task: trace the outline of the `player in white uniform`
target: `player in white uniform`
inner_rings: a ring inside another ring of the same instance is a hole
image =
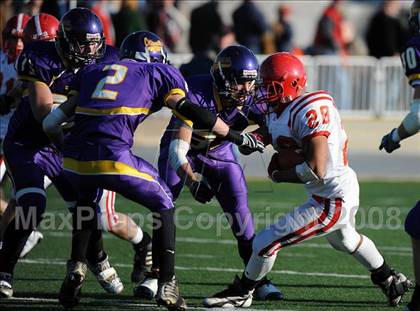
[[[306,83],[306,75],[304,67],[299,59],[288,53],[275,53],[262,62],[261,73],[269,109],[266,126],[273,146],[278,153],[274,155],[268,168],[270,178],[275,182],[304,183],[308,194],[308,200],[300,206],[280,218],[277,222],[258,233],[253,242],[253,254],[241,278],[236,277],[233,285],[212,297],[204,299],[204,305],[208,307],[249,307],[252,302],[252,293],[256,285],[273,267],[277,252],[288,246],[319,236],[325,236],[333,248],[351,255],[371,273],[372,282],[381,288],[387,297],[389,304],[396,307],[411,284],[409,280],[401,273],[396,273],[388,266],[372,241],[367,237],[358,233],[355,228],[355,217],[359,204],[359,186],[355,172],[347,164],[347,137],[333,99],[326,91],[320,91],[303,94]]]
[[[401,56],[402,63],[405,71],[406,76],[410,85],[414,90],[409,112],[402,121],[399,126],[383,137],[379,149],[385,149],[386,152],[391,153],[400,147],[400,141],[416,134],[420,131],[420,57],[419,53],[420,47],[420,1],[414,1],[410,11],[409,22],[413,35],[408,41],[402,51]],[[408,212],[405,222],[405,230],[410,235],[412,242],[414,274],[415,274],[416,284],[410,303],[406,306],[405,311],[420,311],[420,201],[418,201],[414,207]]]
[[[30,17],[25,14],[21,13],[10,18],[7,22],[2,32],[3,47],[0,53],[0,134],[0,184],[5,176],[6,168],[3,157],[2,145],[7,129],[10,118],[14,111],[10,109],[10,104],[13,100],[12,96],[8,96],[8,93],[11,92],[16,85],[17,79],[17,74],[14,65],[15,60],[23,49],[23,30]],[[2,189],[0,189],[0,214],[3,214],[7,206],[7,202],[3,199],[4,197]]]

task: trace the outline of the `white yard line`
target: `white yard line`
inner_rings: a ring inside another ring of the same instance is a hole
[[[210,243],[215,244],[221,244],[236,245],[238,241],[231,239],[216,239],[206,238],[184,237],[177,237],[175,241],[180,242],[206,244]],[[326,243],[311,243],[305,242],[300,244],[296,245],[297,247],[316,248],[326,248],[331,249],[330,245]],[[411,248],[409,247],[384,246],[379,246],[377,247],[383,250],[392,251],[411,252]],[[71,237],[71,233],[67,232],[45,231],[44,234],[56,237]],[[104,238],[109,239],[116,239],[113,235],[104,235]]]
[[[311,272],[307,272],[287,270],[273,270],[269,273],[275,274],[279,274],[298,275],[307,276],[330,277],[339,278],[362,279],[367,279],[371,278],[367,275],[345,274],[331,273]],[[244,271],[242,269],[234,268],[207,267],[194,267],[176,266],[176,270],[197,271],[225,272],[239,273]],[[29,264],[54,265],[65,265],[65,261],[61,259],[54,259],[41,258],[37,259],[22,259],[18,262],[22,263]],[[114,263],[115,267],[128,268],[132,268],[131,264],[118,263]]]
[[[130,307],[144,307],[151,308],[154,310],[167,310],[162,307],[157,307],[156,304],[148,303],[141,303],[127,302],[127,300],[110,299],[107,302],[108,305],[113,306]],[[7,301],[13,300],[26,302],[29,301],[35,302],[54,303],[58,303],[57,299],[48,298],[26,297],[14,297]],[[216,311],[227,310],[220,308],[214,308],[210,309],[202,307],[197,307],[189,306],[187,310],[207,310]],[[86,298],[82,298],[82,303],[94,302],[98,302],[102,304],[104,303],[104,299],[97,299],[88,297]],[[272,309],[272,311],[294,311],[289,309]],[[263,309],[251,309],[247,308],[246,310],[251,311],[260,311]],[[233,308],[228,310],[234,310]]]
[[[208,244],[215,244],[232,245],[236,245],[238,241],[231,239],[214,239],[206,238],[184,237],[177,237],[175,241],[183,243]],[[380,250],[385,252],[390,255],[406,257],[411,256],[412,250],[410,247],[383,246],[382,246],[377,246]],[[326,243],[315,243],[305,242],[300,244],[294,246],[294,247],[305,248],[312,248],[333,249],[330,245]],[[71,237],[71,233],[67,232],[45,231],[44,234],[49,235],[55,237]],[[116,239],[116,237],[109,235],[102,235],[106,239]],[[292,258],[295,254],[291,255]]]

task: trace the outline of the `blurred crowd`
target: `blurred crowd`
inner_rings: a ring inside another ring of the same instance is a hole
[[[207,72],[217,52],[221,49],[236,42],[246,46],[258,54],[267,54],[279,51],[289,51],[295,54],[324,55],[369,55],[378,57],[398,55],[401,48],[409,36],[407,20],[408,11],[404,11],[399,0],[376,1],[377,10],[370,18],[365,34],[361,35],[356,34],[355,27],[349,20],[343,7],[347,0],[332,0],[321,15],[317,24],[313,43],[303,48],[294,44],[294,30],[289,20],[293,14],[291,6],[279,1],[276,21],[271,25],[260,9],[259,2],[251,0],[243,0],[233,12],[231,26],[224,23],[220,12],[223,8],[223,2],[212,0],[194,6],[190,16],[186,16],[179,8],[181,0],[101,0],[95,1],[80,0],[76,1],[66,0],[2,0],[0,4],[0,19],[2,28],[9,17],[19,12],[24,12],[31,16],[43,12],[56,16],[58,19],[73,5],[89,7],[98,15],[103,22],[107,43],[118,47],[127,34],[140,29],[152,31],[161,37],[170,52],[180,52],[179,48],[182,38],[188,37],[189,50],[195,55],[191,62],[182,66],[182,72],[186,75],[203,72]]]

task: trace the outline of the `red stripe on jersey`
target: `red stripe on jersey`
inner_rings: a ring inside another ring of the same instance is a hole
[[[295,120],[300,111],[302,111],[304,108],[313,103],[320,100],[329,100],[333,105],[333,103],[330,96],[318,96],[303,104],[305,105],[300,106],[299,108],[293,115],[293,117],[291,113],[289,116],[288,126],[293,129]]]
[[[112,193],[111,191],[107,191],[106,202],[106,214],[108,223],[108,227],[111,232],[112,224],[111,219],[110,219],[112,211],[111,210],[110,206],[112,199]]]
[[[325,220],[329,212],[329,208],[330,206],[329,201],[330,200],[326,199],[323,201],[328,201],[328,204],[325,204],[324,208],[319,217],[308,224],[290,233],[279,239],[274,241],[269,245],[262,250],[260,251],[259,256],[262,256],[268,253],[268,256],[274,255],[275,251],[268,252],[283,242],[296,237],[308,231]]]
[[[291,102],[293,103],[290,104],[294,106],[290,109],[290,114],[304,101],[308,99],[309,97],[321,94],[329,95],[328,94],[326,91],[320,90],[321,91],[312,92],[305,95],[299,98],[297,98],[295,103]]]
[[[329,137],[330,133],[329,131],[317,131],[319,132],[315,132],[306,136],[301,140],[304,142],[305,142],[309,140],[314,137],[321,136],[325,136],[327,138]]]
[[[113,196],[112,194],[112,205],[111,205],[113,217],[113,222],[114,224],[118,222],[118,216],[116,215],[115,208],[115,197],[116,193],[114,192],[112,192]]]
[[[0,165],[2,165],[4,161],[4,156],[2,155],[0,155]]]

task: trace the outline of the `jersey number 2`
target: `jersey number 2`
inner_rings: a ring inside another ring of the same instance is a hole
[[[121,83],[125,79],[128,69],[126,66],[115,64],[111,65],[105,65],[102,71],[115,70],[114,74],[106,76],[99,81],[91,97],[95,99],[100,99],[115,100],[119,92],[106,89],[106,84],[117,84]]]

